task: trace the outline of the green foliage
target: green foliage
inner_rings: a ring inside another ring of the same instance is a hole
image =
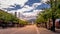
[[[43,17],[39,16],[36,20],[36,23],[39,23],[44,22],[44,21]]]
[[[37,22],[47,22],[50,17],[51,19],[52,14],[51,13],[51,8],[50,10],[48,9],[39,13],[37,18],[36,21]]]
[[[19,24],[26,25],[29,23],[27,21],[19,20]]]
[[[47,2],[47,4],[51,4],[51,8],[47,9],[46,9],[38,14],[38,16],[36,20],[36,22],[47,22],[49,20],[47,19],[52,19],[52,17],[53,15],[55,19],[60,18],[60,0],[59,0],[56,2],[55,2],[52,0],[49,2]],[[56,4],[56,5],[55,6],[55,4]]]
[[[9,22],[22,25],[27,25],[29,23],[26,21],[22,21],[24,20],[19,19],[13,15],[6,12],[2,10],[0,10],[0,21],[3,21],[5,23],[9,23]]]
[[[18,18],[17,18],[11,14],[8,13],[2,10],[0,10],[0,20],[1,20],[7,23],[9,22],[13,22],[17,23],[18,22]]]

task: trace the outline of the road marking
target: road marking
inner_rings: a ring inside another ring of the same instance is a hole
[[[41,34],[40,33],[37,27],[35,25],[37,33],[37,34]]]

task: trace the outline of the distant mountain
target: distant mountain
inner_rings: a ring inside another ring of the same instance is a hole
[[[35,22],[36,19],[30,19],[26,21],[30,22],[29,23]]]

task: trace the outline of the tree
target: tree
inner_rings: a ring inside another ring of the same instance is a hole
[[[0,22],[1,20],[0,25],[4,27],[4,26],[8,26],[9,23],[13,23],[11,24],[15,23],[19,23],[19,19],[13,15],[2,10],[0,10]],[[3,26],[3,24],[4,24],[4,25]]]
[[[60,0],[54,0],[56,1],[53,0],[49,0],[51,1],[47,2],[48,5],[49,3],[51,7],[49,9],[45,9],[42,13],[44,21],[46,20],[47,21],[48,19],[49,23],[51,18],[53,23],[53,24],[51,28],[52,31],[55,31],[55,20],[58,18],[60,18]],[[38,16],[40,16],[39,14]],[[40,17],[40,19],[41,19],[41,18]]]

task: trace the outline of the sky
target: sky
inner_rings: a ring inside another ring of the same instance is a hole
[[[14,15],[14,12],[20,12],[20,18],[23,19],[27,20],[32,19],[36,19],[37,14],[42,11],[44,11],[42,9],[46,8],[50,8],[50,5],[45,3],[48,1],[46,0],[0,0],[0,9],[7,11],[10,13],[13,13]]]

